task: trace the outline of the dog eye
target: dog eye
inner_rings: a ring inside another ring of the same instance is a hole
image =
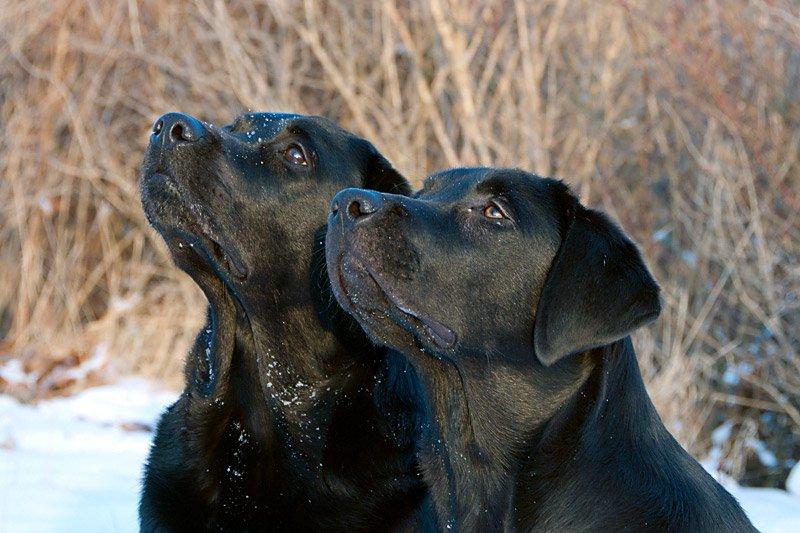
[[[509,218],[506,214],[498,205],[493,202],[491,202],[484,207],[483,212],[483,216],[489,219],[496,220],[508,219]]]
[[[291,144],[284,150],[283,154],[284,158],[291,163],[296,165],[307,166],[308,164],[307,159],[303,150],[301,146],[297,144]]]

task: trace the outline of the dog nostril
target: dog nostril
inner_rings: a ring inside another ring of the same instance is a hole
[[[160,120],[157,120],[152,129],[153,134],[155,135],[159,135],[163,128],[163,120],[159,119]]]
[[[361,209],[361,205],[358,201],[354,200],[348,206],[348,214],[354,219],[358,218],[364,214]]]
[[[170,135],[173,140],[190,140],[185,136],[186,131],[184,127],[181,123],[175,123],[170,130]]]

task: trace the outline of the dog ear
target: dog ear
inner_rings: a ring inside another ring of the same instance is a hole
[[[400,173],[395,170],[389,162],[371,143],[364,141],[366,146],[368,162],[366,168],[364,188],[401,195],[410,195],[411,188],[408,182]]]
[[[626,336],[637,328],[654,320],[660,313],[659,287],[650,274],[635,244],[611,221],[603,214],[583,207],[572,196],[567,225],[560,248],[547,276],[536,311],[534,330],[534,350],[539,360],[546,365],[550,365],[568,355],[609,344]]]

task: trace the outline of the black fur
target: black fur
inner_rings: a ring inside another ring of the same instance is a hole
[[[508,530],[582,531],[611,530],[747,531],[753,528],[735,500],[680,447],[665,428],[646,393],[628,334],[656,318],[660,311],[659,291],[633,242],[602,214],[582,206],[563,183],[514,170],[457,169],[432,176],[415,199],[363,190],[344,190],[333,199],[326,246],[328,268],[335,294],[344,307],[356,317],[375,340],[404,353],[420,373],[430,423],[418,439],[419,460],[442,527],[466,530]]]
[[[416,423],[413,401],[416,377],[405,360],[372,345],[355,322],[333,300],[324,265],[325,220],[330,199],[342,187],[359,186],[406,194],[406,182],[369,143],[318,117],[261,113],[244,115],[221,129],[183,115],[168,114],[158,123],[141,169],[141,198],[150,223],[164,238],[176,264],[196,281],[209,299],[208,320],[191,349],[185,367],[186,389],[160,420],[145,472],[140,507],[141,531],[187,531],[364,530],[423,527],[416,516],[426,494],[415,465],[410,435]],[[291,159],[303,153],[306,165]]]

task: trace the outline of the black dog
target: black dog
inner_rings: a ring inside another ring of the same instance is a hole
[[[684,451],[666,430],[646,393],[628,334],[660,313],[659,291],[633,243],[606,216],[582,206],[563,183],[514,170],[460,169],[430,177],[416,199],[361,190],[344,190],[334,198],[327,239],[327,266],[337,298],[378,341],[404,352],[414,364],[424,385],[432,423],[419,445],[419,459],[442,526],[470,530],[510,529],[568,531],[609,530],[752,531],[752,526],[734,499]]]
[[[209,300],[208,319],[189,354],[185,370],[186,389],[160,420],[145,474],[140,509],[140,529],[165,531],[338,529],[345,530],[419,526],[414,514],[425,494],[424,485],[415,469],[410,430],[415,425],[413,406],[396,399],[397,392],[415,383],[404,358],[373,346],[355,322],[335,304],[324,267],[324,231],[330,198],[343,187],[357,186],[406,194],[408,184],[368,142],[344,131],[325,119],[292,115],[246,114],[222,129],[173,112],[156,121],[141,173],[142,201],[149,221],[166,241],[175,263],[195,280]]]

